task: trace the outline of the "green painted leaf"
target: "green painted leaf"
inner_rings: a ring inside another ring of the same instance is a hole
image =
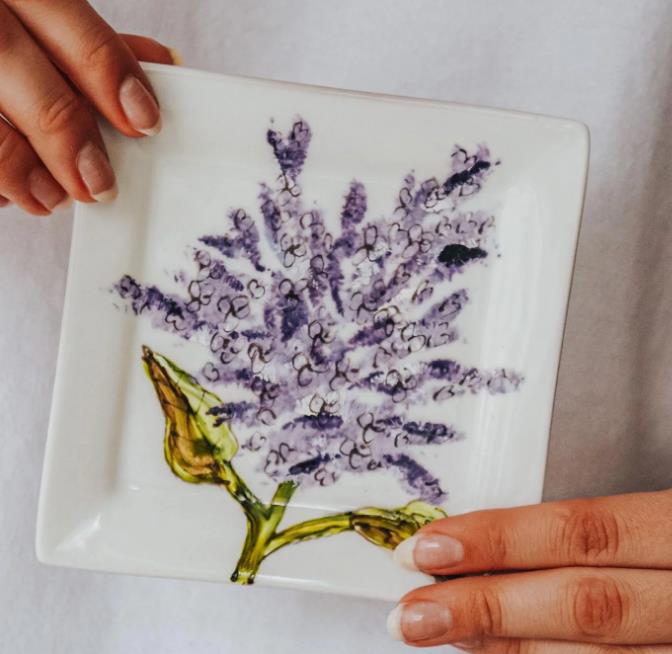
[[[447,514],[441,508],[432,506],[420,500],[416,500],[411,502],[403,507],[397,509],[397,512],[409,516],[421,527],[435,520],[447,517]]]
[[[164,450],[166,460],[175,474],[184,480],[194,483],[221,483],[220,469],[230,461],[237,452],[238,444],[228,424],[215,425],[216,417],[209,414],[210,409],[223,404],[217,396],[201,387],[193,378],[167,358],[144,347],[143,360],[146,371],[153,384],[166,419]]]
[[[393,549],[404,540],[412,535],[419,529],[433,520],[447,516],[443,510],[420,501],[414,501],[404,506],[396,509],[387,510],[373,507],[368,507],[352,512],[351,523],[354,531],[369,541],[379,546]]]

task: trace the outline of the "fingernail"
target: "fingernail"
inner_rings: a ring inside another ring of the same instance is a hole
[[[452,614],[448,608],[437,603],[420,601],[406,604],[399,604],[387,617],[387,630],[394,639],[412,643],[436,639],[445,635],[451,628],[453,623]]]
[[[477,649],[481,647],[481,643],[477,641],[466,641],[464,642],[459,642],[451,643],[451,646],[458,649],[466,651],[472,651]]]
[[[117,190],[114,172],[105,153],[94,143],[89,142],[81,149],[77,158],[77,167],[83,182],[89,191],[93,199],[101,203],[110,203],[117,197]]]
[[[458,540],[448,536],[436,534],[415,535],[405,540],[394,550],[393,557],[398,564],[413,570],[437,570],[451,567],[464,560],[464,547]]]
[[[59,210],[63,202],[69,199],[63,188],[59,185],[45,169],[39,167],[32,170],[28,177],[28,188],[33,198],[49,211]]]
[[[174,66],[184,66],[184,60],[180,52],[172,48],[168,48]]]
[[[395,640],[403,641],[404,639],[401,629],[401,622],[403,609],[403,605],[397,605],[388,615],[386,622],[386,627],[389,634]]]
[[[129,76],[122,82],[119,92],[120,102],[128,120],[132,127],[143,134],[150,136],[158,134],[161,128],[160,110],[158,104],[150,92],[140,80],[133,76]]]

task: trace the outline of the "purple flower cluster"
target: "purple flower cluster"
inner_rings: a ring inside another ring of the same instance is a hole
[[[446,178],[418,181],[411,173],[404,179],[391,216],[367,217],[367,193],[362,183],[353,180],[344,197],[338,234],[328,228],[322,210],[305,205],[298,181],[307,156],[312,133],[306,121],[298,119],[286,136],[270,129],[266,135],[281,172],[275,184],[260,186],[260,222],[241,209],[231,210],[221,234],[204,235],[194,253],[194,274],[178,276],[185,289],[180,293],[167,293],[125,275],[114,288],[135,314],[149,316],[155,327],[206,344],[212,356],[199,375],[205,385],[218,393],[226,402],[212,411],[220,421],[246,425],[252,434],[242,447],[259,454],[260,467],[272,480],[292,479],[303,484],[332,485],[344,472],[393,471],[410,494],[436,504],[446,495],[435,475],[412,457],[413,447],[444,444],[461,436],[451,424],[411,420],[409,407],[478,392],[505,393],[517,389],[523,378],[513,370],[481,370],[445,357],[445,346],[459,338],[455,323],[469,299],[468,291],[450,282],[468,267],[486,261],[494,217],[479,211],[461,211],[460,204],[479,190],[496,164],[482,145],[473,154],[456,146]],[[227,402],[227,386],[245,390],[248,400]],[[263,257],[262,238],[271,246],[273,257]]]

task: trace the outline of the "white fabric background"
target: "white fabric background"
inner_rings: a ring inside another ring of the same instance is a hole
[[[467,3],[444,0],[312,0],[171,0],[99,0],[95,5],[119,30],[149,34],[181,50],[190,66],[217,71],[519,109],[574,118],[589,124],[593,141],[591,172],[560,375],[546,487],[547,498],[672,487],[672,342],[668,337],[672,315],[672,178],[670,171],[672,88],[672,4],[667,0],[537,0]],[[94,654],[262,652],[391,653],[405,649],[388,641],[383,624],[387,606],[379,603],[299,593],[161,580],[119,577],[40,567],[33,550],[36,504],[52,384],[71,227],[70,216],[41,221],[8,209],[0,213],[0,596],[0,652]]]

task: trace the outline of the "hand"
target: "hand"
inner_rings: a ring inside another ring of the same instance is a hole
[[[482,511],[433,522],[395,550],[395,560],[433,575],[465,575],[497,571],[504,574],[465,577],[420,588],[407,594],[391,614],[387,625],[393,635],[416,647],[462,642],[461,649],[486,653],[529,654],[672,653],[672,491],[560,502],[513,509]]]
[[[160,113],[157,100],[137,58],[158,63],[174,63],[170,50],[155,41],[141,37],[119,35],[83,0],[0,0],[0,70],[3,74],[0,89],[0,207],[13,202],[34,215],[45,215],[74,199],[84,202],[112,200],[116,193],[115,180],[94,115],[94,109],[100,111],[115,128],[131,138],[154,134],[160,130]]]

